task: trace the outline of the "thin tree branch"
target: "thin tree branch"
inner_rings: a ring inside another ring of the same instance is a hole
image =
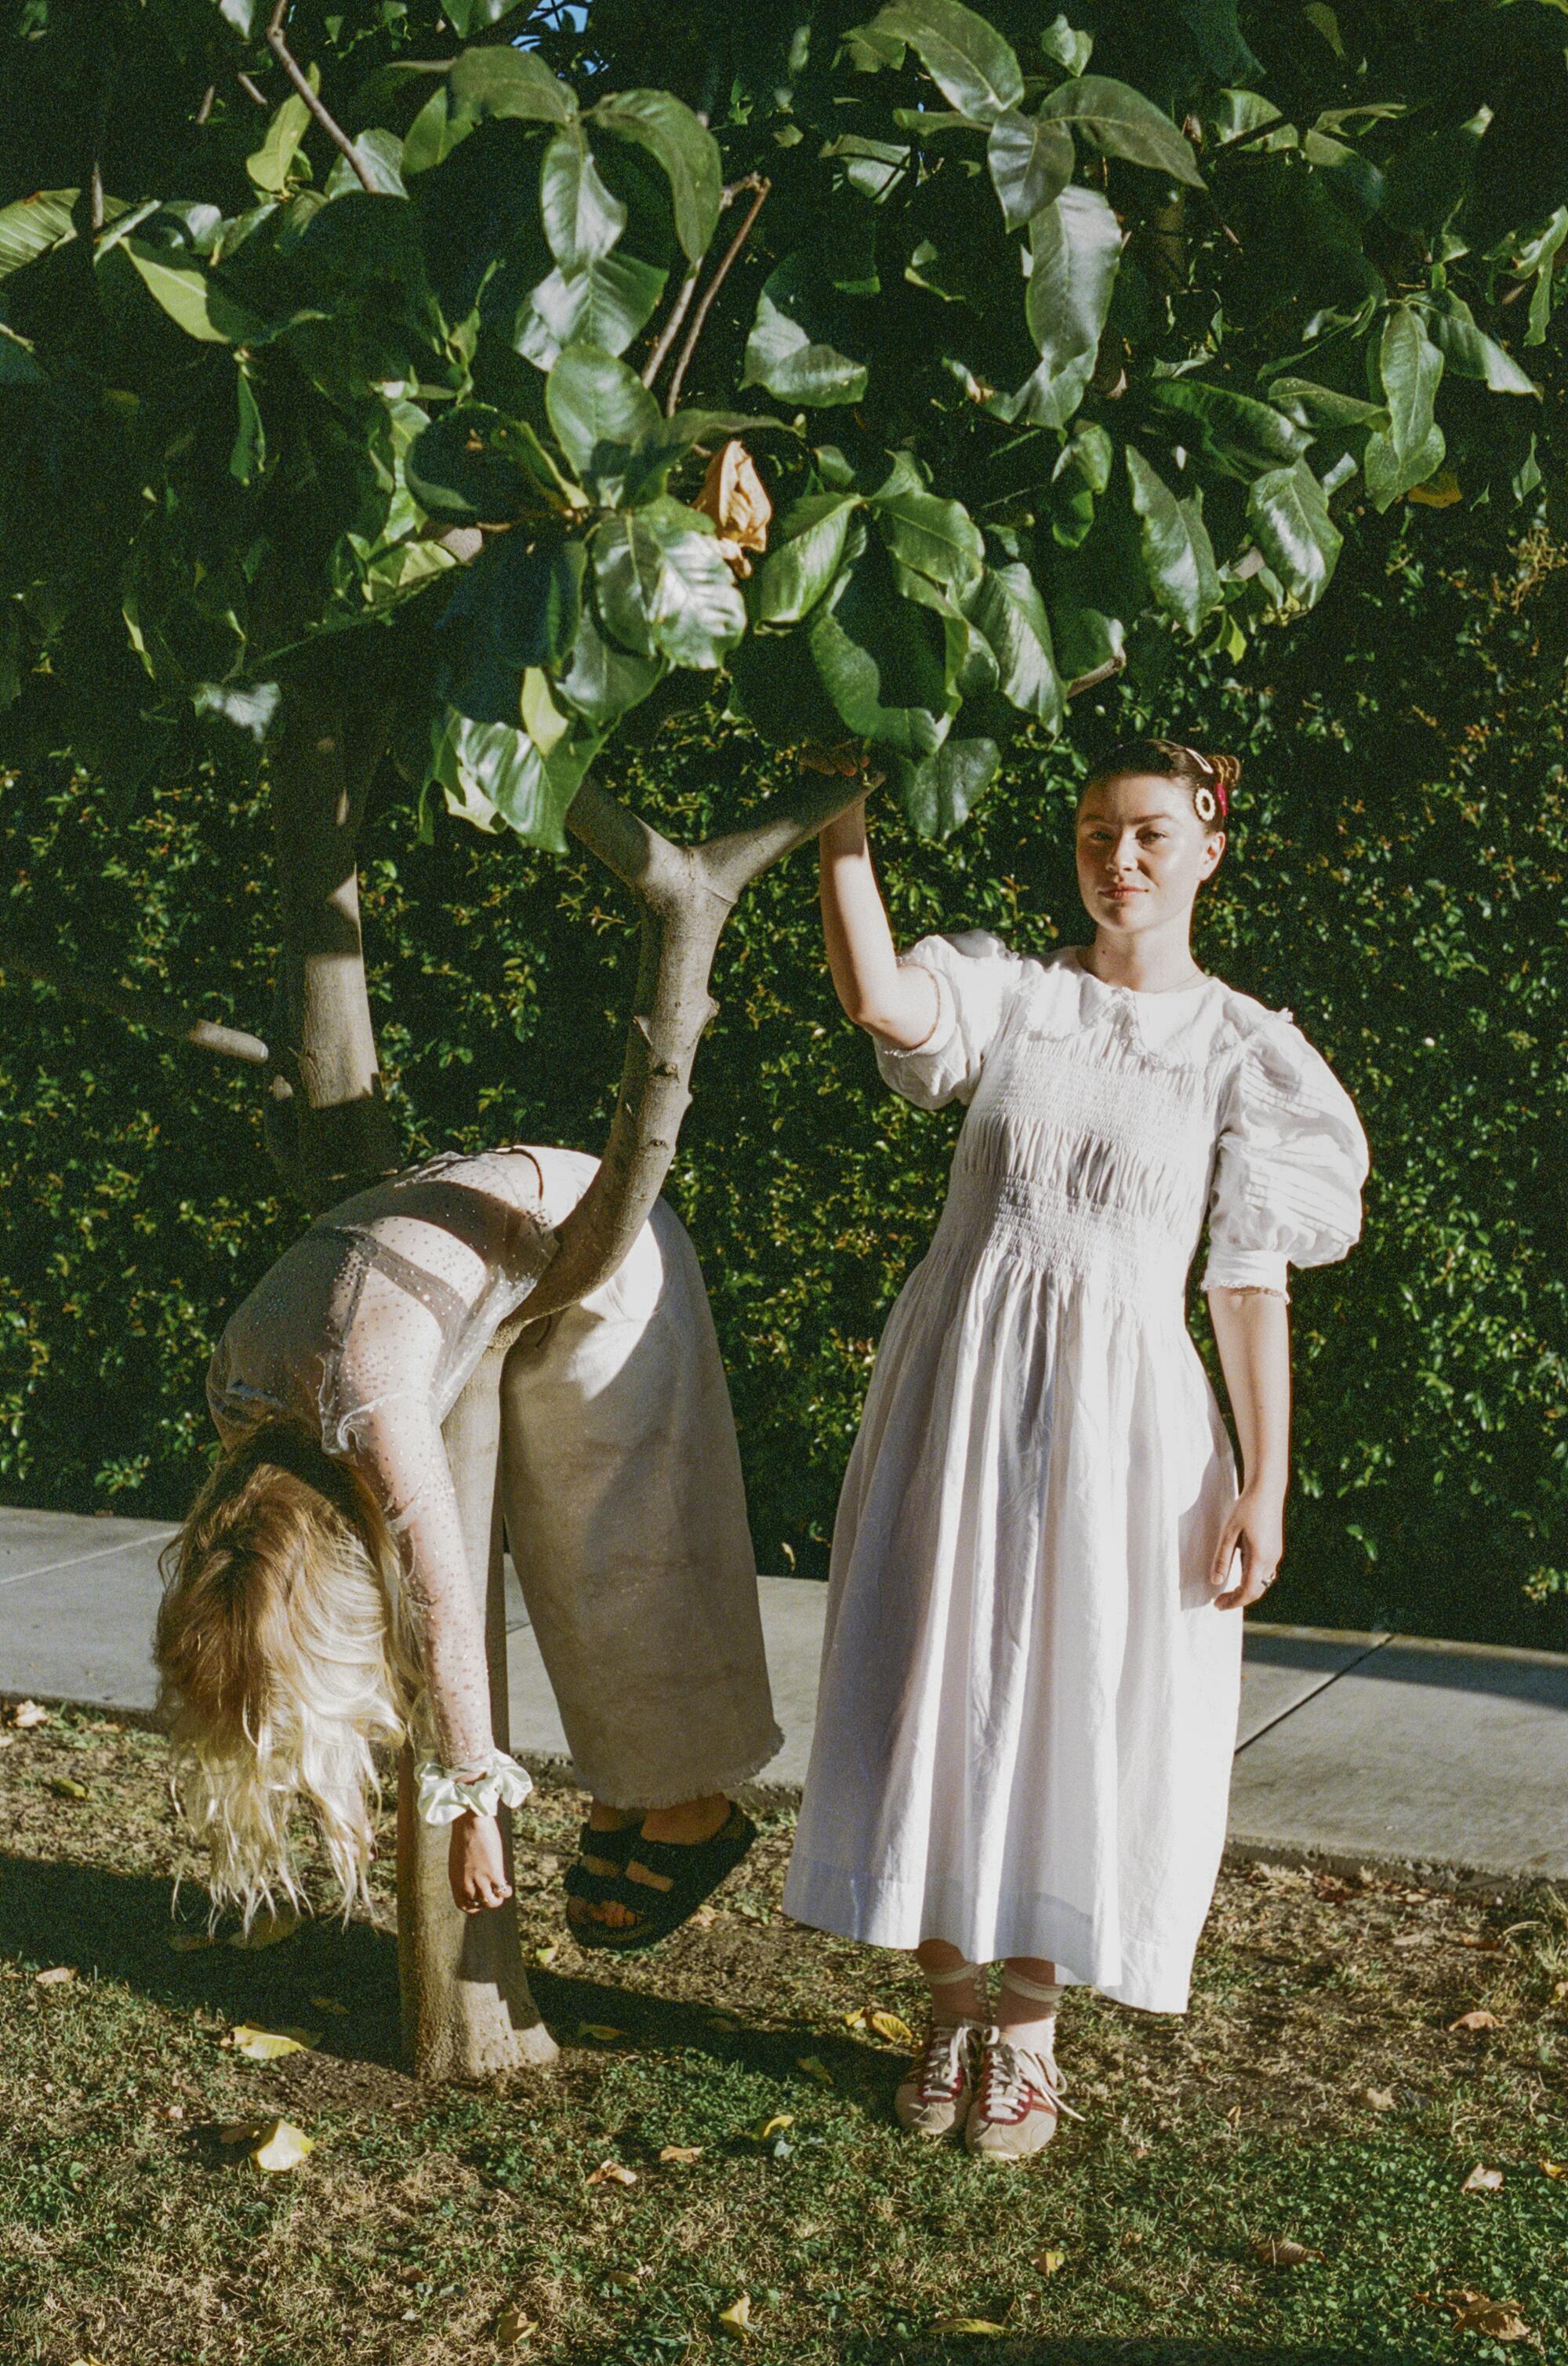
[[[179,1006],[151,996],[100,984],[0,940],[0,967],[50,986],[71,998],[107,1011],[132,1023],[251,1065],[264,1065],[270,1056],[267,1045],[252,1034],[196,1018]]]
[[[239,85],[256,106],[270,113],[271,107],[268,98],[250,74],[241,71],[236,71],[236,80]]]
[[[731,267],[744,246],[772,185],[766,176],[753,174],[731,186],[731,197],[748,186],[755,191],[753,200],[735,235],[704,292],[684,342],[671,378],[665,403],[666,416],[673,416],[678,407],[681,386],[714,300]]]
[[[641,373],[643,385],[651,388],[682,325],[697,285],[700,265],[692,265],[678,293],[667,321]]]
[[[366,193],[378,194],[376,183],[361,152],[331,116],[287,47],[284,29],[292,0],[278,0],[263,39],[313,118],[346,158]]]
[[[1074,680],[1065,687],[1065,697],[1070,701],[1099,686],[1118,673],[1125,668],[1126,661],[1125,654],[1118,653],[1096,669]]]
[[[215,83],[208,84],[199,104],[194,119],[197,127],[205,126],[210,117],[215,101],[217,86]]]
[[[696,852],[711,885],[732,905],[767,869],[814,836],[837,815],[868,793],[863,777],[836,775],[801,780],[771,799],[740,829],[709,840]]]

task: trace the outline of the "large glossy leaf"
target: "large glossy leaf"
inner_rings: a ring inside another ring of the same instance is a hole
[[[1364,466],[1369,494],[1380,512],[1435,472],[1445,457],[1446,443],[1434,417],[1435,397],[1443,368],[1443,354],[1428,335],[1422,315],[1407,303],[1393,305],[1385,321],[1377,353],[1378,374],[1390,424],[1368,437]]]
[[[1263,76],[1264,69],[1241,35],[1238,19],[1238,0],[1176,0],[1177,7],[1204,63],[1215,81],[1227,84],[1245,84]]]
[[[940,499],[920,487],[901,487],[890,493],[873,495],[871,502],[882,535],[895,558],[958,595],[977,582],[984,563],[984,543],[980,530],[960,501]]]
[[[624,464],[633,448],[659,430],[659,406],[635,373],[607,352],[579,344],[564,352],[550,373],[545,385],[545,403],[551,425],[570,464],[580,475],[624,477]]]
[[[292,91],[275,110],[260,147],[246,159],[246,172],[255,187],[269,196],[280,196],[284,191],[298,149],[310,124],[310,112],[303,98]]]
[[[682,504],[662,496],[645,506],[608,518],[595,529],[589,542],[599,606],[608,628],[625,648],[643,656],[662,656],[674,664],[709,670],[719,667],[745,629],[745,610],[728,566],[705,519]]]
[[[1046,722],[1053,730],[1059,727],[1063,714],[1062,687],[1057,672],[1047,614],[1037,588],[1024,564],[1013,562],[999,568],[988,568],[965,604],[967,616],[986,640],[996,659],[999,690],[1014,706]]]
[[[803,497],[784,513],[774,528],[773,546],[756,570],[753,598],[756,616],[767,624],[791,624],[802,618],[830,587],[843,564],[853,524],[861,505],[858,495],[847,492],[829,492]]]
[[[752,724],[762,738],[772,745],[789,747],[835,742],[844,737],[845,725],[827,696],[812,657],[806,630],[785,631],[750,630],[733,653],[728,667],[732,709]]]
[[[1108,433],[1098,422],[1078,420],[1052,470],[1050,493],[1052,539],[1069,550],[1081,546],[1093,527],[1097,501],[1109,486],[1114,449]]]
[[[606,729],[655,689],[666,669],[661,659],[634,655],[619,647],[602,632],[591,600],[583,600],[577,634],[568,661],[556,682],[557,693],[589,722]]]
[[[194,258],[186,260],[178,250],[149,248],[137,239],[126,239],[116,251],[127,255],[155,300],[186,334],[198,341],[236,344],[261,336],[263,323],[228,296]]]
[[[513,334],[515,349],[542,370],[551,370],[564,349],[579,342],[612,354],[622,354],[648,322],[665,288],[667,273],[647,261],[617,249],[569,274],[557,267],[534,287],[517,315]]]
[[[507,46],[485,46],[463,51],[443,82],[417,117],[405,141],[403,164],[405,175],[420,174],[438,164],[483,121],[503,117],[566,125],[577,113],[575,94],[533,52]]]
[[[1319,422],[1327,426],[1341,429],[1388,425],[1388,413],[1383,406],[1311,380],[1287,375],[1273,378],[1269,389],[1271,404],[1307,428]]]
[[[1025,299],[1025,320],[1042,356],[1040,366],[1018,394],[994,405],[1005,415],[1052,427],[1064,427],[1078,407],[1092,376],[1121,254],[1122,234],[1114,211],[1101,193],[1071,184],[1030,223],[1031,267]]]
[[[547,146],[541,168],[539,195],[542,219],[550,248],[564,275],[574,274],[609,254],[627,225],[627,208],[607,186],[597,167],[581,126],[577,122],[558,131]]]
[[[496,658],[515,675],[527,668],[554,667],[573,649],[579,625],[586,546],[581,539],[543,538],[532,544],[515,532],[495,537],[478,559],[464,569],[441,620],[445,629],[463,624],[484,637]]]
[[[1505,348],[1479,328],[1467,303],[1453,291],[1448,291],[1432,305],[1422,309],[1425,325],[1442,355],[1447,367],[1462,377],[1479,381],[1494,393],[1539,394],[1540,390]]]
[[[806,627],[812,658],[828,695],[848,731],[916,760],[934,753],[946,734],[948,694],[940,625],[897,590],[890,563],[874,541],[850,572],[834,603],[818,605]]]
[[[454,406],[416,436],[404,466],[409,490],[424,509],[442,517],[470,523],[503,524],[589,506],[587,494],[563,475],[531,426],[485,404]]]
[[[1125,447],[1130,493],[1138,522],[1145,569],[1158,602],[1194,636],[1205,616],[1220,603],[1222,593],[1211,542],[1196,499],[1180,500],[1138,449],[1129,444]]]
[[[1229,473],[1249,479],[1260,471],[1299,457],[1312,444],[1311,432],[1271,405],[1228,389],[1189,377],[1157,381],[1149,389],[1149,399],[1158,410],[1193,423],[1202,447]]]
[[[918,834],[926,839],[946,839],[960,826],[996,778],[1001,768],[1002,751],[995,740],[984,736],[948,737],[935,754],[917,762],[894,758],[894,783],[900,806]]]
[[[722,201],[722,175],[719,147],[711,133],[690,108],[666,90],[632,90],[601,99],[593,110],[594,120],[621,138],[633,141],[655,156],[669,184],[677,235],[689,259],[695,263],[706,251],[716,228]]]
[[[443,12],[459,39],[465,40],[513,14],[521,4],[521,0],[444,0]]]
[[[1059,85],[1042,99],[1040,115],[1070,123],[1104,153],[1153,169],[1196,187],[1204,186],[1191,145],[1170,118],[1138,89],[1103,75],[1085,75]]]
[[[444,790],[449,809],[482,828],[495,828],[498,818],[529,842],[557,851],[565,851],[564,817],[582,777],[565,766],[554,772],[528,732],[505,723],[477,721],[451,708],[432,760],[432,775]]]
[[[1247,516],[1263,558],[1281,583],[1305,608],[1314,606],[1329,583],[1343,539],[1331,519],[1324,494],[1305,460],[1257,477],[1248,493]]]
[[[770,275],[760,294],[756,314],[745,348],[742,387],[759,385],[780,400],[813,408],[856,403],[864,400],[868,385],[868,368],[814,336],[807,321],[819,302],[806,257],[797,254],[788,258]]]
[[[1025,94],[1024,79],[1014,50],[986,18],[955,0],[895,0],[881,8],[868,29],[873,36],[906,42],[915,52],[952,107],[972,120],[987,124],[1021,103]]]
[[[80,195],[76,188],[39,192],[0,208],[0,279],[19,269],[56,246],[69,242],[76,235],[72,213]]]
[[[401,197],[407,194],[402,175],[403,141],[399,134],[382,127],[373,126],[357,135],[353,143],[379,194]],[[363,192],[363,185],[348,158],[341,155],[327,179],[323,193],[330,201],[344,195]]]
[[[1070,136],[1063,123],[1025,115],[1014,107],[998,116],[991,125],[987,142],[988,167],[1009,229],[1021,226],[1057,197],[1071,177],[1075,155]]]

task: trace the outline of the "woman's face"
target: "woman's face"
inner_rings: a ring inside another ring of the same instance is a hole
[[[1225,849],[1224,832],[1205,827],[1195,812],[1191,791],[1184,783],[1152,774],[1132,773],[1102,779],[1088,789],[1079,808],[1076,835],[1077,871],[1082,903],[1100,930],[1129,937],[1189,916],[1199,884],[1214,872]]]

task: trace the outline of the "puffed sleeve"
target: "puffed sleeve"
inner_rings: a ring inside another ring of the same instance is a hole
[[[1286,1014],[1271,1012],[1254,1030],[1243,1050],[1222,1104],[1217,1159],[1209,1209],[1209,1250],[1203,1289],[1262,1288],[1288,1296],[1287,1266],[1316,1267],[1339,1260],[1361,1236],[1361,1189],[1370,1166],[1367,1140],[1354,1105],[1329,1066]]]
[[[932,1031],[923,1042],[908,1051],[879,1042],[876,1047],[877,1065],[884,1082],[917,1106],[934,1110],[955,1098],[967,1104],[973,1097],[987,1053],[998,1038],[1025,964],[998,937],[980,930],[956,935],[933,935],[920,940],[901,956],[900,966],[920,966],[932,975],[937,990],[937,1014]]]

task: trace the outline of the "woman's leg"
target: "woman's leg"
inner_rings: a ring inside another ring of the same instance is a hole
[[[957,1947],[942,1940],[927,1939],[914,1952],[930,1996],[930,2022],[920,2047],[895,2097],[895,2115],[906,2131],[928,2137],[944,2137],[962,2124],[969,2109],[973,2043],[989,2012],[985,1997],[987,1967],[969,1963]]]
[[[931,1993],[933,2020],[946,2027],[961,2021],[985,2022],[988,2017],[984,1990],[986,1967],[969,1964],[959,1949],[940,1939],[926,1939],[915,1949],[916,1960]]]
[[[1055,2027],[1058,2010],[1064,1991],[1056,1964],[1040,1959],[1011,1956],[1004,1962],[995,2024],[1009,2042],[1053,2062]]]

